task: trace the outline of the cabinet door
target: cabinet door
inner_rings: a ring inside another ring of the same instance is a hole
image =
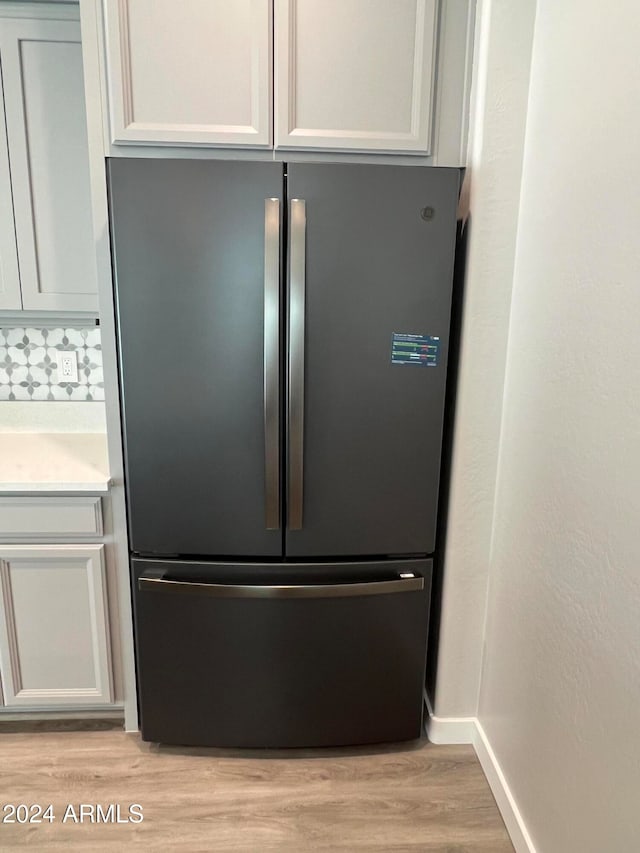
[[[23,309],[97,311],[97,290],[90,196],[89,168],[79,23],[71,21],[5,19],[0,22],[0,43],[7,129]]]
[[[14,224],[8,152],[4,120],[4,104],[1,71],[0,67],[0,309],[21,309],[20,287]]]
[[[268,147],[271,143],[271,71],[272,9],[270,0],[134,0],[104,0],[107,37],[107,72],[109,84],[111,135],[113,143],[154,143]]]
[[[48,545],[44,546],[0,546],[0,669],[5,703],[9,706],[47,706],[105,704],[112,701],[105,582],[102,545]]]
[[[276,0],[276,147],[398,152],[426,154],[430,150],[437,0]]]

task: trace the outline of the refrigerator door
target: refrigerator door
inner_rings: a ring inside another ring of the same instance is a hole
[[[285,553],[289,556],[344,556],[431,553],[434,548],[459,178],[459,170],[398,166],[289,164],[288,169],[289,220],[289,251],[288,518]]]
[[[280,523],[279,327],[281,234],[283,169],[281,164],[120,158],[108,161],[109,188],[131,546],[134,551],[167,554],[280,556],[283,550]]]
[[[311,747],[401,741],[420,737],[431,568],[431,562],[414,560],[324,565],[173,563],[169,561],[134,560],[138,685],[143,739],[172,744],[227,747]]]

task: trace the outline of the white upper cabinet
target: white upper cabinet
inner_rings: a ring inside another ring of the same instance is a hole
[[[92,234],[89,171],[80,28],[76,21],[0,17],[0,55],[6,124],[6,139],[0,139],[0,185],[3,201],[0,217],[0,248],[4,294],[3,308],[20,308],[16,272],[10,244],[17,245],[22,308],[32,310],[95,311],[97,307],[95,259]],[[5,142],[8,146],[11,193],[5,194],[7,186]]]
[[[437,0],[276,0],[276,147],[396,152],[426,154],[430,152],[437,25]]]
[[[7,143],[3,120],[4,108],[1,82],[0,78],[0,309],[21,309],[20,285],[16,245],[15,240],[10,172]]]
[[[111,137],[113,143],[149,143],[271,147],[272,0],[105,0],[107,65],[108,71]]]
[[[399,155],[417,156],[434,165],[459,166],[465,163],[471,58],[476,0],[143,0],[80,0],[87,41],[99,45],[99,63],[88,63],[87,89],[105,103],[103,115],[106,149],[109,156],[153,156],[148,146],[184,146],[281,149],[280,159],[288,159],[291,151]]]

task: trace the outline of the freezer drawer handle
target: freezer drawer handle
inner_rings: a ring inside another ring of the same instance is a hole
[[[176,594],[188,594],[222,598],[337,598],[410,592],[424,589],[424,579],[420,576],[381,581],[334,584],[280,585],[246,585],[206,583],[171,580],[164,578],[162,573],[149,572],[139,576],[138,585],[140,591],[153,591]]]
[[[304,368],[305,346],[305,299],[306,205],[304,199],[292,199],[290,205],[290,227],[289,352],[288,374],[289,382],[288,410],[289,426],[289,461],[288,526],[290,530],[300,530],[303,525],[303,472],[304,450]]]
[[[276,198],[265,199],[264,282],[264,429],[265,451],[265,524],[267,530],[276,530],[280,528],[279,458],[279,346],[280,282],[280,201]]]

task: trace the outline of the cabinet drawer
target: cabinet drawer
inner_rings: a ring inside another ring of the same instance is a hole
[[[101,536],[103,532],[101,502],[100,497],[71,497],[39,498],[35,497],[15,498],[0,498],[0,539],[5,540],[9,538],[29,538],[83,536]]]

